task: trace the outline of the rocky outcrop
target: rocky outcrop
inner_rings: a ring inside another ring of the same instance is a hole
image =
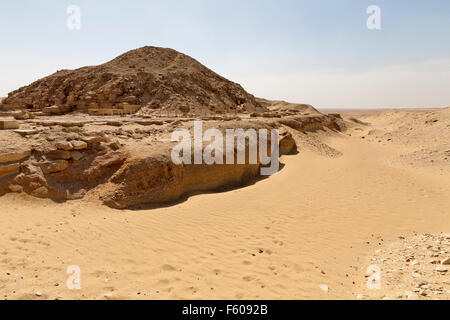
[[[121,165],[125,159],[123,155],[115,151],[120,148],[120,144],[115,143],[113,149],[104,143],[110,140],[100,135],[98,136],[83,132],[73,133],[73,129],[60,126],[52,128],[52,130],[32,129],[25,129],[33,132],[28,134],[7,130],[8,134],[6,137],[0,136],[0,146],[0,194],[11,192],[25,192],[33,196],[67,200],[81,197],[89,190],[106,181]],[[54,134],[59,139],[53,139]]]
[[[144,47],[126,53],[107,63],[98,66],[81,68],[76,70],[63,70],[10,93],[0,103],[0,110],[27,110],[40,115],[59,115],[74,111],[79,111],[95,115],[114,115],[134,113],[142,109],[142,113],[150,113],[163,110],[182,114],[227,113],[241,111],[262,111],[266,109],[239,85],[220,76],[190,57],[171,49],[152,47]]]
[[[155,149],[140,150],[138,155],[130,158],[109,181],[110,191],[102,197],[104,203],[111,207],[121,209],[144,204],[160,204],[176,200],[185,195],[196,192],[213,191],[224,187],[239,186],[260,175],[261,163],[251,164],[247,160],[245,164],[231,164],[227,165],[217,164],[210,165],[204,164],[189,164],[175,165],[170,158],[170,149],[155,151]],[[296,144],[290,133],[284,130],[280,135],[280,154],[288,154],[296,150]],[[268,144],[269,154],[271,142],[269,138]],[[248,156],[248,144],[246,152]]]
[[[284,101],[280,101],[268,100],[260,98],[256,98],[259,103],[264,107],[268,109],[273,113],[277,114],[292,115],[296,115],[300,114],[305,115],[317,115],[321,113],[315,109],[312,105],[306,104],[301,104],[291,103]]]
[[[15,174],[18,174],[20,170],[20,168],[19,164],[15,163],[12,164],[0,165],[0,178]]]
[[[9,129],[18,129],[19,127],[19,123],[15,118],[11,118],[7,117],[5,118],[0,118],[0,130]]]
[[[0,154],[0,164],[4,163],[21,161],[22,160],[28,158],[31,154],[31,149],[24,147],[5,147],[7,148],[2,148]]]
[[[146,204],[154,205],[174,201],[192,193],[212,191],[233,186],[239,186],[260,175],[261,163],[250,163],[247,150],[245,164],[221,165],[195,164],[175,165],[170,157],[171,151],[175,144],[170,138],[172,132],[178,128],[186,129],[193,134],[195,120],[203,120],[203,130],[219,129],[225,138],[225,129],[268,129],[279,129],[279,155],[295,153],[299,134],[307,136],[307,132],[319,130],[341,130],[340,117],[335,115],[324,115],[307,107],[270,111],[264,109],[245,114],[241,113],[224,115],[218,114],[199,117],[178,116],[174,117],[148,116],[132,116],[112,118],[99,116],[93,117],[78,114],[55,116],[60,109],[50,105],[43,116],[38,114],[25,120],[8,119],[18,122],[22,129],[4,129],[0,135],[0,195],[9,192],[24,192],[36,197],[69,200],[81,198],[89,194],[101,199],[105,204],[114,208],[128,208]]]
[[[244,184],[249,179],[258,175],[259,165],[215,165],[209,166],[205,164],[199,165],[174,165],[168,156],[155,155],[149,154],[130,160],[112,177],[111,181],[114,185],[113,189],[107,194],[101,197],[105,204],[111,207],[122,209],[144,204],[160,204],[176,200],[185,195],[194,192],[209,191],[213,191],[225,186]]]
[[[49,174],[64,171],[69,166],[69,162],[66,160],[56,160],[54,161],[47,161],[40,164],[40,168],[41,168],[44,174]]]
[[[297,151],[297,146],[295,141],[292,135],[288,131],[283,128],[280,128],[279,133],[279,151],[281,155],[287,155]]]
[[[342,119],[333,115],[325,116],[309,105],[259,99],[248,93],[239,85],[220,76],[190,57],[171,49],[144,47],[126,53],[102,65],[71,70],[63,70],[10,93],[8,97],[0,100],[0,152],[0,194],[8,192],[24,192],[34,196],[63,200],[78,199],[92,191],[108,205],[115,208],[126,208],[142,204],[156,204],[175,200],[190,193],[208,191],[241,184],[259,175],[261,166],[259,159],[251,165],[247,155],[245,164],[227,165],[175,165],[170,158],[170,151],[174,144],[170,140],[171,133],[179,127],[192,131],[195,120],[203,120],[205,129],[212,128],[222,130],[222,136],[225,129],[279,129],[280,155],[296,152],[296,143],[292,135],[293,131],[304,133],[317,130],[342,130]]]
[[[320,130],[327,128],[332,130],[343,131],[345,130],[345,125],[343,121],[338,121],[338,118],[324,115],[319,115],[307,116],[299,115],[297,116],[290,116],[284,117],[278,121],[277,120],[278,125],[284,125],[301,132],[310,132]]]

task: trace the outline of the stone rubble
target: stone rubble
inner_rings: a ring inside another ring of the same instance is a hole
[[[386,296],[393,297],[400,300],[432,300],[437,299],[442,300],[446,300],[450,299],[450,277],[448,263],[449,265],[450,245],[450,234],[444,233],[436,235],[429,234],[417,235],[409,237],[399,237],[399,241],[394,242],[383,249],[377,250],[373,256],[367,257],[366,267],[370,265],[377,265],[381,270],[381,290],[372,290],[366,289],[364,293],[368,299],[381,299]]]

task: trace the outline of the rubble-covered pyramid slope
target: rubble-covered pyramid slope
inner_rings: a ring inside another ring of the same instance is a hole
[[[95,114],[115,110],[114,113],[133,113],[139,111],[143,113],[152,113],[152,110],[165,110],[175,112],[211,113],[250,112],[266,110],[253,96],[245,91],[240,85],[230,81],[212,71],[194,59],[177,51],[170,49],[149,46],[130,51],[102,65],[86,67],[74,70],[62,70],[58,72],[12,92],[1,103],[0,108],[4,110],[14,110],[27,109],[32,112],[63,113],[72,111],[89,112]]]

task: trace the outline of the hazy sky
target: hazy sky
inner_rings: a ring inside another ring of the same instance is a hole
[[[0,13],[0,96],[60,69],[70,69],[103,63],[129,50],[146,45],[169,47],[190,55],[208,67],[231,80],[239,83],[249,92],[260,97],[310,103],[320,108],[345,107],[439,107],[450,106],[450,1],[446,0],[279,0],[275,1],[255,0],[182,0],[146,1],[60,0],[2,1]],[[369,30],[366,25],[368,15],[365,11],[369,5],[378,5],[381,10],[381,30]],[[69,15],[66,11],[69,5],[78,5],[81,10],[81,30],[69,30],[65,24]]]

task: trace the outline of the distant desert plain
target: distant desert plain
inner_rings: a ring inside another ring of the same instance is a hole
[[[409,299],[450,299],[450,108],[406,110],[318,110],[310,105],[267,100],[255,97],[236,84],[216,74],[193,59],[170,49],[145,47],[127,53],[103,65],[59,72],[13,92],[0,101],[0,298],[5,299],[287,299]],[[226,165],[177,165],[170,162],[171,133],[178,128],[193,130],[194,121],[201,121],[205,127],[223,130],[231,128],[279,129],[280,171],[269,177],[258,176],[260,164]],[[79,268],[78,287],[68,285],[73,265]]]

